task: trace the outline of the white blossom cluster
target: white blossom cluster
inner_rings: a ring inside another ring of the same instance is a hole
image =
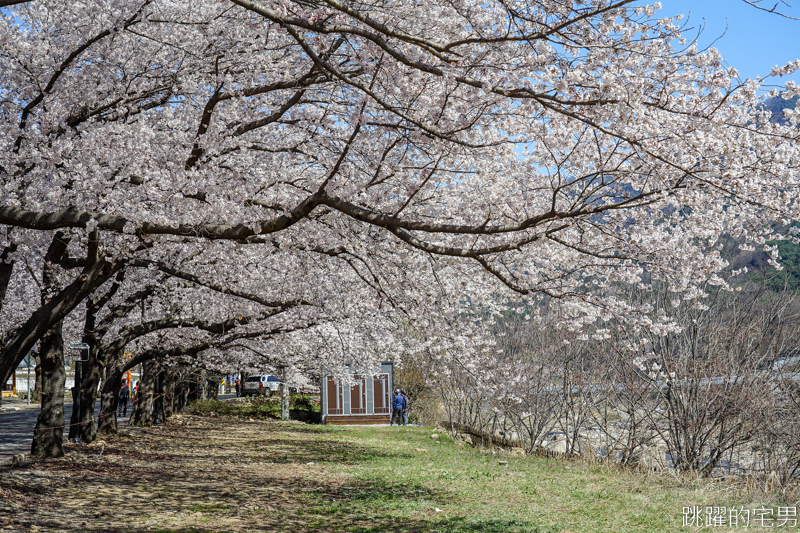
[[[125,264],[125,279],[107,310],[148,285],[153,294],[108,329],[109,338],[152,318],[219,323],[232,317],[254,317],[252,338],[213,343],[191,361],[210,368],[327,367],[367,364],[414,351],[462,351],[467,365],[480,366],[481,325],[457,327],[467,305],[495,312],[509,305],[532,305],[543,297],[564,299],[564,324],[586,338],[604,339],[611,333],[596,325],[605,316],[625,316],[632,327],[668,333],[675,323],[624,302],[610,286],[664,284],[680,299],[701,301],[706,281],[727,287],[717,238],[724,233],[767,251],[776,266],[781,258],[766,242],[800,216],[796,119],[776,125],[759,105],[760,80],[740,80],[715,49],[699,50],[681,34],[680,18],[654,19],[658,4],[628,9],[625,2],[376,0],[367,2],[105,0],[101,2],[41,0],[3,10],[0,25],[0,241],[14,244],[14,270],[0,315],[0,331],[11,332],[48,300],[39,296],[42,260],[55,229],[69,235],[71,258],[86,257],[90,235],[99,234],[102,257]],[[129,347],[136,351],[188,344],[220,335],[188,327],[149,332]],[[61,288],[75,280],[76,270],[63,269]],[[771,73],[778,77],[797,69],[794,62]]]

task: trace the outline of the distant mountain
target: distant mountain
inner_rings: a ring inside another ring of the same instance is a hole
[[[746,266],[749,272],[746,277],[752,280],[760,280],[766,278],[770,287],[776,290],[780,290],[785,287],[794,290],[800,289],[800,245],[794,244],[790,241],[777,241],[768,243],[778,246],[783,270],[778,271],[768,264],[768,255],[761,249],[750,251],[737,250],[736,243],[728,237],[724,237],[722,241],[726,242],[727,256],[733,271]],[[767,99],[760,105],[772,113],[770,121],[782,124],[789,123],[783,112],[787,109],[794,109],[798,104],[798,95],[786,100],[781,95]]]
[[[794,95],[792,98],[786,99],[779,95],[780,96],[768,98],[761,105],[772,113],[771,121],[786,125],[788,122],[784,115],[784,110],[789,109],[794,109],[797,105],[799,97]]]

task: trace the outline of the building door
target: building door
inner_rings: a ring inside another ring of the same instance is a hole
[[[374,414],[390,414],[389,391],[390,383],[388,378],[388,374],[380,374],[373,377],[373,396]]]
[[[326,385],[327,415],[340,415],[344,414],[343,405],[343,393],[341,383],[333,378],[333,376],[327,376]]]
[[[364,376],[358,375],[353,376],[354,381],[350,389],[350,414],[367,414],[366,395],[366,386]]]

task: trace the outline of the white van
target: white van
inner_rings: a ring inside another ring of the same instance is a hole
[[[242,393],[244,396],[259,395],[268,395],[274,391],[278,391],[280,386],[281,380],[275,376],[269,375],[253,375],[246,378],[244,384],[244,388]]]

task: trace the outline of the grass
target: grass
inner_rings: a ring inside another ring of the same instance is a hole
[[[652,532],[697,530],[682,527],[683,507],[732,506],[751,508],[769,503],[742,500],[721,484],[704,480],[632,472],[612,466],[520,456],[500,456],[453,441],[445,432],[428,427],[316,426],[257,417],[259,405],[196,403],[193,414],[174,416],[161,428],[127,428],[123,434],[108,438],[101,458],[97,446],[70,447],[67,457],[57,460],[34,459],[19,470],[0,470],[0,500],[17,502],[14,515],[0,515],[0,530],[27,531],[33,526],[53,530],[100,533],[106,531],[184,533],[238,532],[264,531],[285,532],[398,532],[402,533],[553,532]],[[741,531],[760,531],[752,526]]]
[[[347,475],[351,486],[336,495],[318,495],[308,508],[320,524],[332,517],[349,517],[348,522],[384,524],[390,518],[396,521],[393,531],[441,531],[464,532],[491,531],[513,532],[600,531],[669,531],[681,526],[683,506],[721,504],[698,484],[682,484],[669,477],[654,478],[621,471],[616,468],[526,457],[498,457],[467,447],[459,447],[447,437],[431,438],[432,428],[352,428],[319,430],[319,438],[356,443],[373,451],[346,465],[333,461],[326,464],[333,472]],[[379,527],[338,527],[329,521],[328,531],[381,531]],[[507,465],[498,464],[501,458]]]
[[[280,398],[274,395],[269,397],[257,396],[246,400],[234,402],[228,401],[208,400],[193,402],[191,408],[192,412],[205,415],[214,414],[220,416],[227,416],[262,419],[266,418],[279,419],[281,411]],[[290,398],[290,410],[302,410],[314,412],[320,412],[320,406],[311,402],[310,398],[306,396],[294,395]]]
[[[664,531],[681,529],[684,507],[737,506],[754,507],[765,502],[745,502],[706,480],[674,477],[668,474],[656,475],[624,470],[618,467],[522,456],[503,457],[456,443],[441,431],[423,427],[308,427],[308,435],[316,444],[325,443],[315,459],[333,473],[349,480],[339,490],[311,492],[305,507],[310,526],[332,531],[380,531],[390,522],[394,531],[430,531],[475,532],[479,531],[528,532]]]
[[[345,476],[348,482],[337,491],[311,492],[305,507],[310,526],[332,531],[380,531],[390,521],[393,531],[437,531],[460,532],[494,531],[513,532],[567,532],[627,531],[656,532],[682,529],[684,507],[739,507],[752,508],[768,503],[745,501],[709,480],[634,472],[611,465],[595,465],[582,462],[519,456],[502,457],[455,442],[443,431],[424,427],[352,427],[308,427],[309,437],[318,444],[325,443],[317,458],[332,474]]]

